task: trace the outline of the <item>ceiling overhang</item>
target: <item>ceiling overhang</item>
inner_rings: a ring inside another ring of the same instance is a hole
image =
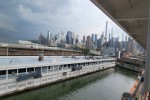
[[[142,47],[146,48],[147,41],[148,25],[149,12],[150,0],[90,0],[101,10],[111,19],[121,28],[129,35],[137,41]]]

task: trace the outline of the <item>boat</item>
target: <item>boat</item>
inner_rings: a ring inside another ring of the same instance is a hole
[[[95,59],[91,58],[83,59],[86,57],[82,56],[75,57],[69,56],[71,57],[56,56],[50,56],[52,57],[46,56],[43,59],[43,54],[40,59],[40,61],[37,56],[6,56],[0,57],[0,94],[1,96],[13,93],[18,91],[22,91],[27,89],[36,87],[51,83],[68,79],[86,74],[105,69],[110,68],[115,66],[115,59],[113,58],[107,58],[102,59],[102,58],[95,57]],[[42,61],[41,59],[42,57]]]

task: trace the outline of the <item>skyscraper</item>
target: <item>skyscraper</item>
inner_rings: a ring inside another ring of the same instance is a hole
[[[101,47],[101,39],[100,37],[97,41],[97,49],[100,49]]]
[[[39,39],[39,43],[44,45],[47,44],[47,40],[45,36],[44,36],[40,33]]]
[[[47,46],[49,46],[50,38],[50,33],[52,32],[48,31],[47,36]]]
[[[109,32],[109,40],[107,41],[111,41],[111,36]]]
[[[86,48],[91,49],[93,45],[92,39],[88,34],[86,44]]]
[[[128,39],[127,41],[128,38],[126,34],[125,41],[125,50],[128,51],[128,46],[127,48],[128,44]]]
[[[111,34],[111,38],[113,38],[113,29],[112,27]]]
[[[72,35],[73,33],[70,31],[68,31],[66,36],[66,40],[67,44],[73,44],[73,40]]]
[[[107,33],[108,21],[106,21],[106,25],[105,34],[105,39],[107,43]]]
[[[115,45],[114,43],[115,49],[115,51],[116,53],[118,49],[119,51],[119,35],[118,38],[115,38]]]
[[[79,42],[79,35],[77,35],[76,42],[77,45]]]
[[[121,46],[122,46],[121,49],[122,50],[126,49],[125,48],[124,37],[124,33],[122,33],[122,39],[121,43],[122,41]]]
[[[76,43],[77,35],[73,33],[72,33],[73,45],[77,44]]]
[[[94,42],[94,34],[92,34],[92,42]]]
[[[104,32],[101,36],[101,46],[103,46],[105,42],[104,36]]]
[[[95,34],[95,45],[97,48],[97,34]]]
[[[111,47],[114,47],[114,40],[113,33],[113,29],[112,27],[111,34]]]
[[[83,37],[83,44],[85,44],[85,34]]]

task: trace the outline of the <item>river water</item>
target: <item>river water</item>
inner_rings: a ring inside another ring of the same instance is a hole
[[[48,86],[38,89],[23,93],[18,94],[1,99],[4,100],[120,100],[121,96],[123,92],[128,92],[133,85],[137,77],[137,73],[132,72],[124,69],[120,69],[119,68],[115,69],[111,69],[103,71],[85,76],[67,81],[66,82],[56,83],[58,84]]]

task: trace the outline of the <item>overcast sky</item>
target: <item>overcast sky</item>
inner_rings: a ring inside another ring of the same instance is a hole
[[[107,20],[109,21],[108,32],[110,33],[111,28],[113,27],[114,29],[114,33],[115,37],[124,33],[119,27],[118,27],[105,15],[89,0],[0,0],[0,42],[12,41],[20,39],[24,40],[37,39],[40,33],[44,34],[45,36],[47,35],[47,31],[50,31],[55,34],[61,31],[65,32],[66,33],[68,31],[72,31],[81,36],[84,35],[88,35],[94,33],[94,34],[98,34],[99,37],[104,30],[105,32],[105,24]]]

